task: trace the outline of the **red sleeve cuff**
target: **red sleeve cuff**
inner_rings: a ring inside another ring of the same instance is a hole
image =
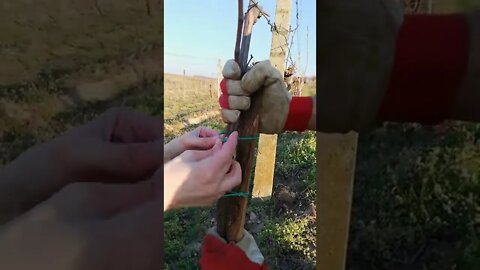
[[[289,112],[287,118],[284,128],[285,131],[305,131],[307,128],[312,114],[313,106],[313,102],[312,97],[292,97],[292,100],[290,102]]]
[[[465,17],[461,15],[407,15],[398,37],[394,65],[390,81],[390,85],[379,113],[379,121],[418,122],[425,124],[436,124],[448,118],[466,72],[468,62],[469,40],[468,26]]]
[[[215,237],[211,235],[207,235],[204,240],[201,250],[200,266],[202,270],[222,270],[226,269],[235,270],[269,270],[265,264],[259,265],[251,261],[241,249],[233,243],[226,244]]]

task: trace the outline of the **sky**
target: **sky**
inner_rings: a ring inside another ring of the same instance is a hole
[[[221,66],[229,59],[233,59],[237,26],[237,0],[165,0],[164,5],[164,67],[166,73],[183,74],[184,69],[188,76],[198,75],[216,78],[218,70],[218,59],[221,59]],[[296,13],[296,2],[298,1],[299,11],[299,27],[294,36],[291,54],[293,60],[298,61],[298,51],[300,51],[300,65],[302,73],[308,76],[315,75],[316,71],[316,16],[316,0],[291,0],[292,4],[290,25],[295,28],[297,24]],[[272,34],[266,20],[262,18],[254,26],[250,48],[250,52],[256,61],[265,60],[269,58]],[[276,1],[270,0],[258,0],[259,3],[270,16],[272,23],[275,18]],[[247,8],[248,1],[244,1],[244,12]],[[308,28],[308,47],[307,44],[307,26]]]

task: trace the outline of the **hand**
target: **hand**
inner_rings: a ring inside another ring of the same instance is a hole
[[[239,133],[235,132],[231,134],[226,143],[222,144],[221,140],[218,137],[214,146],[208,150],[190,150],[186,151],[169,162],[164,167],[164,211],[174,208],[196,206],[206,206],[211,204],[225,194],[225,193],[241,183],[241,171],[240,164],[232,159],[235,153]]]
[[[161,119],[122,109],[112,109],[86,125],[69,131],[63,135],[51,141],[29,149],[8,165],[0,173],[0,224],[11,219],[51,196],[55,192],[70,183],[81,181],[89,181],[99,179],[106,182],[127,182],[144,180],[152,175],[162,164],[163,126]]]
[[[244,270],[268,270],[267,266],[264,263],[264,258],[259,249],[252,235],[248,231],[244,230],[244,237],[237,243],[232,242],[227,244],[225,240],[218,235],[215,228],[210,228],[205,238],[202,246],[200,264],[202,269],[215,270],[219,269]]]
[[[313,128],[316,121],[312,116],[314,109],[314,100],[310,97],[292,97],[287,90],[282,76],[278,70],[272,66],[269,61],[264,61],[254,65],[240,80],[241,74],[239,65],[234,60],[229,60],[225,65],[223,71],[224,79],[221,84],[222,94],[219,99],[220,106],[222,107],[222,117],[225,122],[230,123],[238,121],[240,114],[240,110],[246,110],[250,108],[250,96],[257,91],[263,89],[262,108],[261,106],[259,132],[264,133],[274,134],[286,131],[302,131]]]
[[[179,137],[174,139],[164,146],[164,164],[182,153],[187,150],[204,150],[211,149],[214,145],[218,137],[218,132],[209,128],[205,127],[199,127],[194,130],[187,133]]]
[[[263,133],[278,133],[282,132],[287,118],[291,97],[283,81],[283,77],[278,70],[271,66],[270,61],[265,61],[258,63],[248,72],[241,79],[241,71],[239,66],[233,59],[226,62],[222,73],[225,79],[221,83],[222,94],[219,101],[222,108],[222,117],[225,122],[232,123],[237,121],[240,115],[240,110],[247,110],[250,106],[250,95],[261,89],[264,89],[264,95],[259,130]]]
[[[104,269],[162,269],[161,258],[163,247],[163,222],[162,217],[160,195],[155,182],[151,181],[143,181],[136,184],[75,183],[67,186],[50,198],[16,219],[0,227],[0,269],[50,269],[54,270],[67,269],[89,270]]]

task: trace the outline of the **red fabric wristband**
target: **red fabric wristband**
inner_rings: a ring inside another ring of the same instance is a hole
[[[460,86],[464,78],[468,62],[469,36],[467,22],[463,15],[409,15],[405,17],[403,26],[398,37],[393,70],[390,80],[390,85],[379,113],[379,121],[414,122],[419,122],[425,124],[435,124],[448,118]]]
[[[233,243],[226,244],[215,237],[211,235],[207,235],[204,240],[201,251],[200,265],[202,270],[222,270],[226,269],[233,270],[268,270],[267,265],[259,265],[251,261],[241,249]]]
[[[292,97],[286,122],[284,128],[285,131],[305,131],[307,128],[312,114],[313,106],[313,102],[312,97]]]

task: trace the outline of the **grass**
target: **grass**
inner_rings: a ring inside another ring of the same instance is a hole
[[[312,208],[315,198],[315,177],[316,173],[315,158],[315,133],[311,132],[301,134],[287,133],[279,136],[274,180],[274,192],[272,200],[263,201],[250,199],[247,211],[247,219],[245,227],[253,234],[271,269],[314,269],[315,263],[315,220]],[[218,112],[216,80],[201,78],[187,77],[165,74],[165,109],[166,137],[167,141],[192,129],[199,125],[205,125],[222,131],[225,127]],[[176,210],[166,214],[164,219],[165,241],[165,269],[199,269],[198,263],[201,244],[207,230],[214,225],[215,206],[204,208],[197,208]],[[306,93],[311,93],[315,89],[311,88]],[[199,123],[189,124],[196,119]],[[213,93],[209,94],[211,84]]]
[[[404,125],[388,124],[360,138],[349,251],[349,266],[353,269],[478,269],[479,243],[477,239],[480,208],[480,173],[480,155],[478,144],[480,125],[453,122],[436,127],[422,127],[415,125]]]
[[[422,126],[414,124],[395,124],[387,123],[373,131],[360,136],[357,160],[357,165],[348,254],[347,269],[428,269],[445,270],[458,269],[469,270],[480,269],[480,243],[478,239],[480,219],[480,154],[479,149],[480,125],[460,122],[447,122],[434,127]],[[449,13],[479,7],[480,2],[476,0],[443,1],[434,1],[434,12]]]
[[[0,164],[6,163],[31,146],[50,139],[72,126],[82,124],[106,110],[111,106],[130,105],[139,110],[158,115],[163,114],[162,83],[161,73],[141,79],[142,73],[129,84],[117,85],[117,90],[99,100],[83,100],[77,87],[87,83],[94,83],[118,77],[134,67],[141,70],[147,67],[145,61],[160,61],[163,43],[158,12],[148,15],[143,1],[73,1],[47,0],[40,3],[24,0],[15,1],[7,0],[0,8],[0,28],[3,34],[0,38],[2,49],[0,56]],[[99,2],[100,6],[95,7],[95,2]],[[154,10],[159,6],[154,3]]]

